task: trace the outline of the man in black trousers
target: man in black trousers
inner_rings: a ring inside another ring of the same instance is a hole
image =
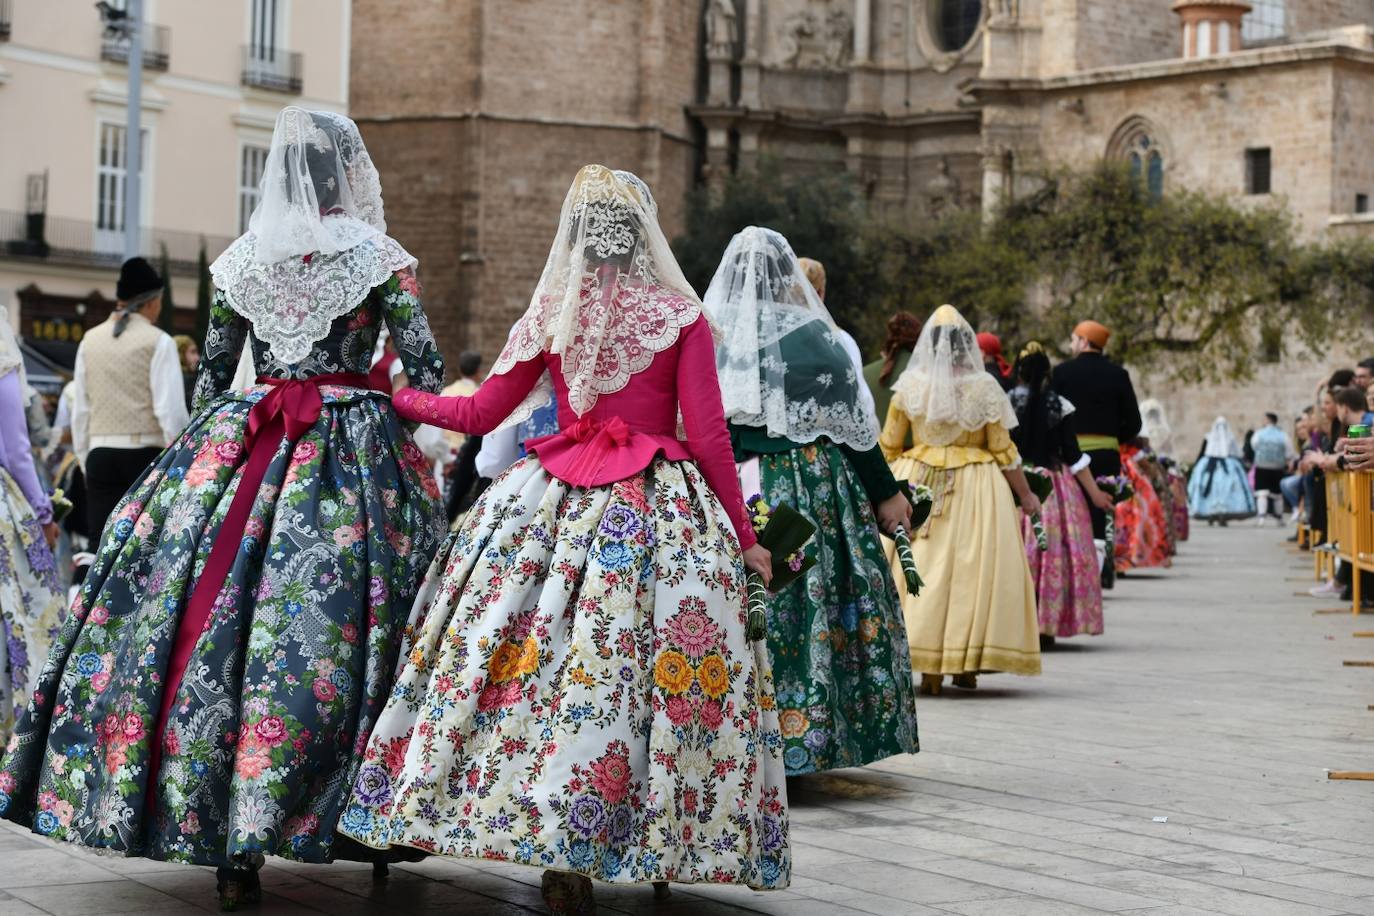
[[[1089,456],[1094,477],[1120,475],[1121,469],[1120,445],[1136,438],[1141,431],[1142,421],[1136,396],[1127,370],[1106,359],[1104,352],[1111,332],[1099,322],[1081,321],[1074,329],[1071,340],[1072,359],[1062,363],[1054,369],[1052,378],[1054,390],[1075,406],[1073,419],[1080,449]],[[1107,544],[1105,538],[1106,512],[1090,502],[1095,543],[1104,557],[1102,577],[1104,587],[1110,588],[1114,582],[1114,545]]]

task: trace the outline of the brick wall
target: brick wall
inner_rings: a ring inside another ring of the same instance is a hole
[[[668,0],[358,0],[354,3],[352,110],[382,176],[390,232],[418,258],[426,308],[442,349],[452,361],[461,348],[480,348],[490,363],[503,344],[510,326],[527,305],[552,241],[563,197],[578,167],[593,162],[636,171],[652,185],[669,236],[680,230],[685,198],[695,173],[695,151],[685,106],[695,98],[699,39],[699,4]]]

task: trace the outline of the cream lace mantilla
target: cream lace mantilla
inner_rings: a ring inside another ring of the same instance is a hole
[[[306,359],[316,342],[327,337],[332,323],[357,307],[374,288],[398,271],[415,267],[416,259],[390,237],[380,236],[335,254],[305,256],[263,265],[256,257],[256,237],[250,232],[239,238],[211,265],[212,278],[234,311],[250,320],[255,335],[269,348],[276,360],[289,365]]]
[[[965,432],[973,432],[990,423],[999,423],[1008,431],[1019,425],[1010,399],[995,379],[984,370],[973,330],[953,306],[945,305],[937,309],[923,329],[909,364],[893,387],[893,403],[913,420],[922,419],[924,430],[922,445],[947,446]]]
[[[655,356],[676,344],[682,329],[691,325],[702,313],[700,302],[683,276],[657,221],[657,209],[647,186],[634,175],[590,164],[579,171],[564,201],[558,229],[537,288],[490,373],[495,377],[542,352],[559,355],[571,410],[580,417],[592,409],[600,396],[623,390],[635,374],[648,368]],[[504,422],[505,427],[521,421],[547,399],[547,384],[540,384]]]

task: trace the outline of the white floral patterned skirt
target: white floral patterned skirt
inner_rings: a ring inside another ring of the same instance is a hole
[[[637,476],[604,487],[578,488],[553,478],[530,456],[512,467],[488,489],[428,573],[403,647],[407,659],[368,745],[365,760],[339,829],[372,847],[409,846],[448,856],[496,859],[573,872],[616,884],[658,881],[731,883],[767,889],[786,887],[790,873],[784,770],[766,643],[746,641],[743,564],[728,517],[694,465],[658,459]]]

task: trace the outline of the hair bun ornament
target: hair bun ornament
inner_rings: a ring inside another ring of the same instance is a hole
[[[1037,341],[1034,340],[1027,343],[1019,353],[1018,359],[1024,359],[1032,355],[1045,354],[1043,346]]]

